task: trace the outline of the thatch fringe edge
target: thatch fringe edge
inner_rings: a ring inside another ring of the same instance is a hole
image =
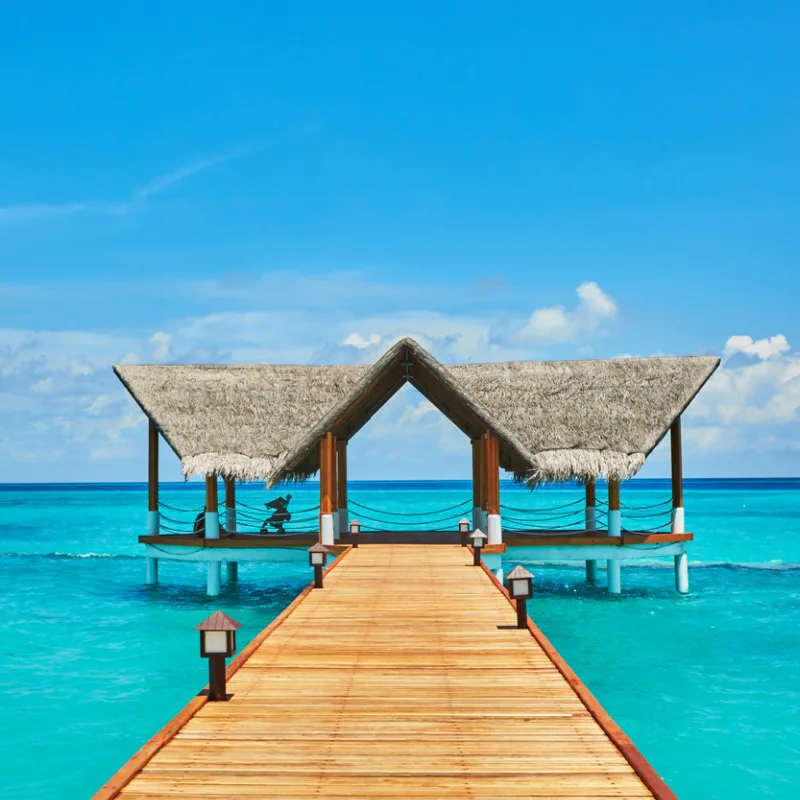
[[[215,472],[223,477],[235,479],[239,481],[267,480],[283,454],[268,458],[253,458],[243,454],[233,453],[226,454],[214,453],[204,453],[199,455],[187,456],[181,459],[183,474],[187,478],[193,475],[207,475]]]
[[[575,480],[583,482],[597,478],[626,480],[631,478],[642,468],[646,457],[644,453],[628,454],[610,450],[563,449],[539,452],[532,458],[533,468],[523,479],[532,488],[544,483],[554,483]]]

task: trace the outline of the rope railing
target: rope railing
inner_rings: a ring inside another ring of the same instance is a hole
[[[546,522],[549,520],[556,520],[570,518],[574,518],[577,520],[585,517],[582,509],[574,511],[545,517],[540,516],[534,521],[539,522]],[[521,519],[506,515],[502,515],[504,519],[515,520],[521,522],[526,522],[529,520]]]
[[[406,521],[399,522],[397,521],[388,521],[369,516],[369,515],[359,514],[359,521],[365,520],[382,525],[392,526],[401,524],[407,526],[429,526],[447,523],[455,529],[458,525],[458,520],[455,516],[451,516],[435,520],[424,520],[416,522]],[[423,527],[422,530],[427,529]]]
[[[158,505],[160,509],[161,508],[166,508],[172,511],[189,514],[195,514],[199,513],[204,510],[205,506],[203,505],[196,507],[192,509],[186,509],[173,506],[159,501]]]
[[[639,506],[634,506],[626,504],[621,504],[623,509],[629,509],[635,511],[647,510],[664,506],[672,506],[672,498],[667,499],[667,500],[657,503],[649,505]]]
[[[256,512],[263,513],[265,509],[267,509],[266,503],[261,507],[257,507],[249,505],[237,500],[236,505],[237,509],[241,507]],[[300,514],[313,511],[319,511],[319,504],[307,508],[297,509],[290,509],[287,507],[288,511],[293,514]]]
[[[166,531],[173,534],[190,534],[194,532],[193,529],[188,530],[182,529],[176,529],[169,526],[159,525],[159,531]]]
[[[517,512],[537,514],[545,514],[553,511],[557,511],[584,503],[583,497],[572,502],[562,505],[543,508],[516,508],[505,504],[501,504],[501,509],[506,509]]]
[[[451,507],[427,511],[405,512],[397,512],[374,508],[360,503],[349,498],[348,505],[363,509],[386,516],[411,517],[429,516],[456,510],[468,506],[473,502],[469,499]]]

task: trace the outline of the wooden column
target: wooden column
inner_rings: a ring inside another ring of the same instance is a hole
[[[620,483],[618,478],[608,478],[608,536],[621,537]],[[609,593],[618,595],[621,591],[621,565],[619,559],[607,559],[607,584]]]
[[[224,481],[225,487],[226,527],[227,532],[231,534],[236,533],[236,483],[235,478],[229,477],[225,477]]]
[[[159,435],[158,430],[154,422],[150,419],[149,423],[148,446],[148,510],[158,512],[159,480],[158,458],[159,444]]]
[[[681,421],[679,416],[673,423],[670,430],[672,503],[671,532],[676,533],[685,533],[685,522],[683,488]],[[680,593],[688,593],[689,589],[688,564],[688,557],[685,551],[674,556],[676,590]]]
[[[330,470],[329,474],[330,478],[331,512],[335,515],[338,513],[339,504],[338,495],[338,438],[331,434],[330,449]]]
[[[586,507],[596,507],[596,484],[595,479],[591,479],[586,482],[585,486],[586,498]]]
[[[340,507],[347,507],[347,443],[346,439],[337,441],[338,455],[337,473],[338,485],[338,502]]]
[[[609,511],[619,511],[621,507],[620,502],[620,483],[618,478],[610,478],[608,481],[608,503]]]
[[[212,512],[214,513],[218,513],[218,497],[217,472],[206,474],[206,513]]]
[[[586,481],[585,486],[586,505],[585,512],[585,526],[587,531],[596,531],[597,527],[596,506],[596,483],[594,477]],[[586,579],[588,583],[595,583],[599,578],[599,574],[597,560],[590,559],[585,561]]]
[[[670,430],[671,460],[671,470],[672,502],[673,508],[683,508],[682,451],[681,428],[681,420],[679,416],[673,423]]]
[[[480,477],[479,456],[480,439],[471,439],[472,468],[472,486],[473,508],[480,508]]]
[[[499,464],[499,438],[491,431],[487,431],[485,442],[486,459],[485,460],[485,469],[486,503],[489,515],[499,515],[500,511]]]
[[[218,496],[218,477],[216,472],[206,474],[206,502],[205,525],[205,539],[218,539],[220,535]],[[220,594],[221,576],[221,561],[212,560],[207,563],[207,596],[216,596]]]
[[[148,508],[147,535],[156,536],[160,534],[159,496],[159,471],[158,466],[159,435],[157,427],[153,421],[149,419],[148,440]],[[145,584],[152,585],[158,582],[158,558],[146,557],[146,571]]]
[[[330,482],[330,448],[332,441],[332,434],[328,433],[320,440],[320,470],[319,474],[320,488],[320,514],[330,514],[332,509],[331,503]]]
[[[321,440],[320,447],[320,542],[326,546],[333,545],[335,534],[335,521],[334,516],[336,500],[336,469],[337,451],[336,440],[332,433],[328,432]]]

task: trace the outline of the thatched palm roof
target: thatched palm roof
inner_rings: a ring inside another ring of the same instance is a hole
[[[720,359],[707,357],[626,359],[564,362],[518,362],[442,366],[412,338],[399,341],[374,366],[115,366],[118,376],[180,457],[186,476],[214,471],[241,479],[266,478],[271,485],[285,478],[303,480],[319,470],[319,439],[329,430],[341,439],[350,439],[400,387],[408,381],[472,439],[491,429],[500,437],[500,465],[532,485],[544,481],[601,477],[630,478],[717,367]]]

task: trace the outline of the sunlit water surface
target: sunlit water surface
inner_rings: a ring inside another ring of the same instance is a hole
[[[615,599],[583,582],[583,565],[540,566],[532,549],[509,550],[504,566],[526,563],[537,575],[530,613],[591,690],[683,800],[768,797],[794,799],[800,795],[800,481],[688,481],[686,488],[687,526],[698,536],[690,548],[692,594],[681,598],[674,593],[671,559],[623,567],[623,595]],[[60,486],[0,486],[0,589],[2,601],[0,741],[6,753],[0,783],[3,797],[37,800],[87,798],[206,682],[205,665],[199,657],[194,624],[219,607],[241,621],[240,647],[271,621],[309,580],[306,554],[282,550],[281,562],[240,566],[240,582],[224,586],[220,598],[206,598],[204,566],[161,561],[159,586],[143,586],[144,562],[137,540],[145,518],[145,486]],[[432,512],[470,499],[470,484],[462,483],[351,483],[352,500],[386,512],[419,509]],[[503,502],[520,507],[556,507],[582,496],[577,487],[549,488],[535,493],[504,483]],[[665,481],[634,481],[624,488],[624,498],[637,505],[657,503],[670,495]],[[202,505],[201,486],[190,484],[163,489],[162,500],[182,508]],[[290,488],[296,508],[314,506],[319,490],[313,484]],[[270,496],[256,485],[240,489],[239,498],[257,508]]]

